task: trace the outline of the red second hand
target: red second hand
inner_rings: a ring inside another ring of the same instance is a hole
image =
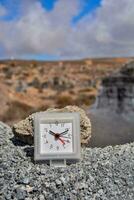
[[[64,140],[59,137],[58,139],[63,143],[61,144],[65,144]]]

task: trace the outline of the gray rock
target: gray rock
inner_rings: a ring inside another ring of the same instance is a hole
[[[52,108],[47,110],[47,112],[79,112],[80,114],[80,118],[81,136],[81,144],[83,145],[87,145],[89,143],[91,136],[91,125],[90,120],[86,115],[85,111],[82,109],[76,106],[67,106],[61,109],[56,109]],[[34,138],[33,122],[35,114],[35,113],[25,119],[21,121],[16,124],[14,124],[13,128],[13,132],[16,138],[17,139],[27,144],[33,144]]]
[[[88,189],[88,185],[85,183],[81,182],[77,184],[76,187],[76,188],[81,190],[82,189]]]
[[[41,174],[44,175],[46,174],[46,169],[41,169]]]
[[[42,195],[39,195],[39,200],[45,200],[45,199],[44,195],[40,194]]]
[[[23,177],[25,178],[21,178],[19,182],[20,183],[26,185],[28,185],[30,181],[28,177]]]
[[[61,185],[63,183],[58,179],[55,180],[56,185]]]
[[[26,196],[26,192],[24,187],[20,186],[18,186],[15,191],[16,194],[15,195],[18,200],[24,200]]]
[[[128,63],[123,66],[121,70],[115,72],[109,76],[104,78],[102,81],[101,87],[95,103],[92,107],[90,107],[88,111],[87,111],[91,121],[92,125],[92,137],[90,141],[89,146],[95,147],[103,147],[109,145],[113,145],[129,143],[134,141],[134,136],[133,132],[134,128],[134,61],[133,61],[129,63]]]

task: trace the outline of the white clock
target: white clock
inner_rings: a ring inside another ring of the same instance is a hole
[[[34,156],[35,160],[49,160],[51,164],[53,162],[52,161],[58,165],[60,165],[64,160],[64,165],[66,160],[71,161],[75,161],[80,159],[80,120],[79,113],[66,113],[44,112],[40,112],[42,113],[38,113],[35,115],[34,124],[34,145],[35,143]]]

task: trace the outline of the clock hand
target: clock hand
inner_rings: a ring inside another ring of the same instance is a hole
[[[58,139],[62,142],[63,146],[65,143],[65,141],[59,137]]]
[[[50,134],[54,136],[61,141],[64,146],[65,142],[64,140],[60,138],[60,134],[57,134],[50,130],[49,133]],[[63,135],[62,137],[64,137]]]
[[[64,142],[70,143],[70,140],[64,140]]]
[[[49,133],[54,136],[55,136],[55,139],[59,139],[62,143],[63,144],[65,144],[64,140],[59,137],[61,135],[54,133],[54,132],[50,130]]]
[[[67,130],[59,134],[62,135],[68,134],[67,133],[67,131],[69,130]]]
[[[50,134],[54,136],[55,136],[55,133],[50,130],[49,133]]]
[[[68,139],[67,140],[63,140],[62,142],[63,144],[64,146],[66,141],[66,143],[70,143],[70,140]],[[59,139],[60,140],[61,140],[60,136]],[[65,143],[63,143],[63,142],[64,142]]]

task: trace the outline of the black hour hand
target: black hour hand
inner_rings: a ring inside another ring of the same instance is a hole
[[[49,130],[49,134],[53,135],[54,137],[55,135],[55,133],[53,131]]]

